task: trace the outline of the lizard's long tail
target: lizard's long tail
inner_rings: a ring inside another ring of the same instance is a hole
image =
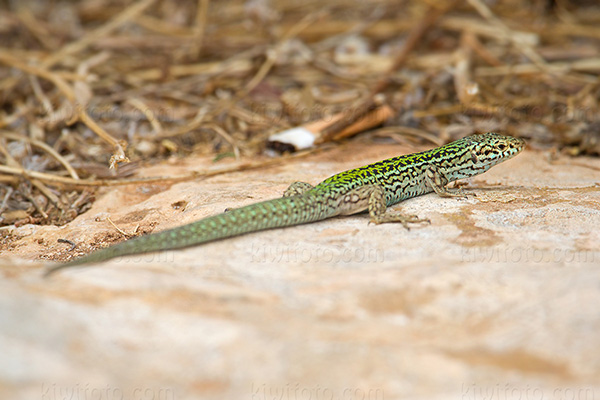
[[[181,248],[244,234],[268,229],[295,225],[322,220],[330,216],[324,204],[320,202],[315,194],[308,192],[301,195],[280,198],[253,204],[217,215],[205,218],[187,225],[131,239],[110,247],[96,251],[90,254],[51,268],[46,271],[45,277],[57,271],[75,266],[100,262],[121,256]]]

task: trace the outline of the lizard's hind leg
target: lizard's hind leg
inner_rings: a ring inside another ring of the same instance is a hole
[[[284,192],[282,197],[288,197],[298,195],[300,195],[313,188],[313,187],[315,187],[308,183],[304,182],[299,182],[299,181],[291,184]],[[231,211],[235,208],[227,208],[223,211],[226,213]]]
[[[293,183],[284,191],[283,196],[284,197],[288,197],[296,195],[300,195],[311,189],[315,187],[310,184],[305,182],[300,182],[298,181]]]

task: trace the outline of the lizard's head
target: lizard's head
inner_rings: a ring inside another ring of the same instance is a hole
[[[477,175],[482,173],[494,166],[513,157],[523,150],[525,146],[525,142],[521,139],[490,132],[490,133],[472,135],[451,143],[440,148],[444,155],[449,161],[445,167],[447,176],[451,181]]]
[[[473,163],[478,166],[487,169],[497,164],[515,156],[525,148],[525,141],[522,139],[491,132],[489,133],[481,134],[469,136],[463,139],[470,154],[468,155]]]

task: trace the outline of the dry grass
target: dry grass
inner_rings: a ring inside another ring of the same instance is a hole
[[[369,134],[394,140],[422,141],[437,145],[477,131],[495,130],[530,139],[531,147],[554,148],[574,154],[600,155],[599,115],[600,81],[600,8],[590,1],[411,1],[383,0],[367,2],[264,0],[234,1],[84,0],[76,2],[32,1],[11,3],[0,11],[0,224],[65,223],[87,209],[94,198],[87,187],[154,181],[176,181],[285,161],[285,157],[260,162],[248,158],[264,151],[269,134],[344,111],[345,118],[325,130],[322,143],[340,138],[335,135],[377,105],[385,104],[394,110],[394,116]],[[139,163],[167,156],[183,156],[192,152],[215,153],[218,159],[229,156],[241,159],[236,165],[182,176],[139,179],[132,177]]]

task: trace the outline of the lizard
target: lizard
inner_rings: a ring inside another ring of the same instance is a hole
[[[368,211],[371,222],[376,224],[398,222],[406,228],[413,223],[430,222],[413,215],[404,215],[398,212],[386,212],[387,208],[406,199],[433,192],[442,197],[466,197],[459,191],[451,190],[446,187],[450,182],[484,173],[492,167],[515,156],[524,149],[525,143],[523,139],[491,132],[468,136],[437,148],[407,155],[402,155],[336,174],[314,186],[304,182],[293,182],[284,193],[283,197],[260,202],[234,209],[178,227],[134,238],[47,269],[46,275],[67,268],[101,262],[122,256],[182,248],[253,232],[314,222],[341,215],[347,215]]]

